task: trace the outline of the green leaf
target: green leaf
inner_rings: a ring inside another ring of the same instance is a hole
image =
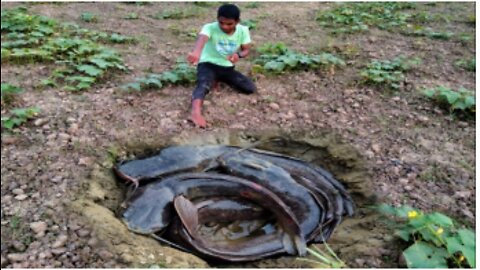
[[[410,240],[411,234],[408,230],[395,230],[395,233],[394,234],[399,237],[403,240],[408,242]]]
[[[268,61],[264,66],[265,70],[272,70],[277,72],[281,72],[285,67],[285,63],[276,61]]]
[[[76,67],[78,71],[84,72],[85,73],[91,76],[96,77],[97,77],[103,73],[104,72],[100,69],[92,65],[81,65]]]
[[[475,233],[470,230],[464,229],[462,229],[458,231],[458,235],[459,235],[462,242],[463,243],[468,246],[475,246]]]
[[[442,227],[448,227],[453,226],[453,221],[447,216],[443,214],[436,212],[433,213],[428,215],[427,214],[428,219],[434,223],[435,224]]]
[[[175,83],[180,80],[179,75],[173,72],[167,71],[168,72],[163,72],[161,76],[161,80],[164,81],[172,83]]]
[[[435,247],[426,243],[422,242],[417,242],[404,251],[403,254],[406,260],[408,268],[448,268],[446,261],[448,254],[445,249]]]
[[[91,58],[90,57],[89,62],[94,64],[100,68],[101,69],[105,69],[112,66],[112,63],[101,58]]]

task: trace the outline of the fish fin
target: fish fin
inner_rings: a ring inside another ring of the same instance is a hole
[[[283,245],[287,253],[293,255],[297,254],[297,255],[301,256],[305,256],[307,252],[307,248],[306,243],[302,236],[298,235],[296,235],[292,237],[288,234],[284,234],[282,239]]]
[[[307,253],[307,246],[305,240],[302,236],[296,235],[294,238],[295,245],[299,256],[305,256]]]
[[[287,234],[283,234],[282,241],[283,247],[284,247],[286,252],[291,255],[295,255],[296,254],[293,241],[292,241],[290,236]]]
[[[189,200],[183,196],[177,196],[174,200],[174,206],[184,226],[191,236],[196,235],[196,230],[198,226],[198,213],[197,209],[193,203]]]

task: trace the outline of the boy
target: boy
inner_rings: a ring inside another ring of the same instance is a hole
[[[251,42],[248,27],[239,25],[240,19],[240,10],[236,5],[230,4],[224,4],[218,9],[217,18],[217,22],[210,23],[203,26],[193,51],[187,55],[187,60],[192,64],[198,63],[197,70],[197,84],[192,95],[192,112],[191,119],[195,125],[202,128],[206,127],[206,121],[201,113],[204,98],[217,81],[222,81],[239,91],[248,94],[254,93],[256,90],[254,83],[244,75],[234,69],[234,64],[241,58],[246,57],[249,53]]]

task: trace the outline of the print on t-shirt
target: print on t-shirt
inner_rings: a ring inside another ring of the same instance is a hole
[[[231,40],[225,39],[221,39],[223,40],[219,40],[216,45],[216,49],[221,55],[225,56],[233,54],[236,50],[238,46],[237,43]]]

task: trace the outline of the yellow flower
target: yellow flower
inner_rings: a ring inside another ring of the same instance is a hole
[[[461,262],[465,260],[465,258],[462,254],[459,259],[460,263]]]
[[[439,235],[443,233],[444,232],[443,228],[438,228],[436,232],[437,235]]]
[[[414,210],[410,211],[408,213],[408,218],[411,219],[416,218],[418,216],[418,212]]]

